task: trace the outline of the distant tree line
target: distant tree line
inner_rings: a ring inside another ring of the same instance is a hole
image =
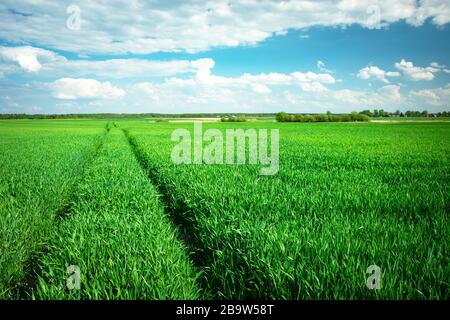
[[[284,112],[278,112],[275,119],[279,122],[360,122],[369,121],[369,116],[357,112],[353,112],[350,114],[332,114],[328,111],[327,114],[304,115],[302,114],[288,114]]]
[[[450,117],[450,112],[445,111],[436,113],[428,113],[428,111],[411,111],[401,112],[398,110],[394,112],[386,112],[382,109],[376,109],[372,111],[368,110],[364,110],[360,112],[353,112],[349,114],[331,114],[331,112],[327,112],[326,114],[288,114],[285,112],[280,112],[276,114],[276,120],[279,122],[342,122],[369,121],[370,118],[387,117]]]
[[[446,111],[434,113],[430,113],[426,110],[420,111],[411,111],[401,112],[398,110],[394,112],[386,112],[382,109],[376,109],[374,110],[364,110],[360,112],[353,112],[349,114],[332,114],[328,112],[325,114],[289,114],[282,112],[277,114],[271,113],[252,113],[250,117],[271,117],[276,116],[277,120],[283,122],[338,122],[361,121],[368,121],[368,117],[450,117],[450,112]],[[194,113],[172,114],[149,113],[135,114],[95,113],[97,114],[0,114],[0,119],[87,119],[118,119],[133,118],[137,119],[142,118],[154,118],[155,120],[167,118],[197,118],[214,117],[221,118],[221,121],[228,122],[240,122],[245,121],[246,115],[242,113],[236,113],[232,114],[226,113]]]
[[[405,112],[402,112],[398,110],[394,112],[386,112],[382,109],[374,109],[373,112],[369,110],[364,110],[359,113],[364,114],[370,117],[448,117],[450,116],[450,112],[444,111],[445,112],[430,113],[426,110],[420,111],[411,111],[409,110]]]
[[[153,118],[157,119],[166,118],[195,118],[216,117],[221,118],[223,117],[230,118],[228,117],[245,118],[245,115],[240,113],[231,114],[227,113],[194,113],[172,114],[149,113],[133,114],[98,113],[96,114],[0,114],[0,119],[81,119],[85,118],[94,119],[110,119],[133,118]],[[254,113],[251,117],[273,117],[275,113]]]
[[[245,122],[248,120],[244,117],[246,116],[224,116],[222,117],[221,118],[221,122]]]
[[[107,113],[103,114],[0,114],[0,119],[83,119],[85,118],[96,119],[123,118],[136,118],[141,117],[141,115],[129,114],[112,114]]]

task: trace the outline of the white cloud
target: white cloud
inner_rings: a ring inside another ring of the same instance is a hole
[[[429,65],[432,67],[438,69],[442,69],[446,67],[444,65],[440,65],[440,64],[436,62],[433,62]]]
[[[214,61],[210,59],[188,60],[175,60],[163,61],[143,59],[119,59],[97,60],[69,60],[62,56],[52,51],[29,46],[9,47],[0,46],[0,61],[3,60],[3,64],[0,64],[1,73],[11,73],[23,71],[29,73],[38,73],[44,76],[61,77],[84,77],[94,75],[98,77],[112,78],[116,79],[134,77],[158,77],[169,76],[188,73],[195,73],[202,69],[203,71],[214,66]]]
[[[415,103],[420,102],[421,105],[430,106],[442,107],[443,106],[448,108],[448,104],[450,100],[450,83],[443,87],[432,89],[417,90],[417,91],[414,90],[410,92],[410,96]]]
[[[414,66],[414,64],[403,59],[399,62],[394,64],[397,69],[402,71],[404,75],[405,75],[412,80],[416,81],[425,80],[429,81],[434,79],[434,77],[433,73],[439,71],[439,70],[433,67],[430,67],[426,68]]]
[[[379,93],[383,95],[383,97],[384,97],[390,100],[399,101],[401,98],[400,90],[400,86],[396,85],[387,85],[378,89]]]
[[[421,97],[427,99],[431,99],[435,101],[438,100],[438,96],[435,91],[436,90],[421,90],[417,91],[412,91],[411,94],[412,96]]]
[[[132,113],[147,112],[172,112],[176,113],[185,112],[242,112],[246,113],[257,112],[276,112],[282,110],[289,112],[325,112],[329,110],[333,112],[348,112],[366,109],[382,108],[387,111],[404,110],[408,108],[424,108],[431,112],[442,111],[450,99],[450,85],[443,88],[422,90],[398,95],[407,88],[390,85],[377,89],[354,90],[348,89],[333,90],[333,87],[321,92],[305,91],[298,87],[298,83],[293,82],[289,85],[265,85],[271,92],[263,94],[252,90],[262,83],[254,82],[236,82],[240,77],[228,78],[228,83],[223,82],[207,85],[197,82],[194,75],[191,79],[170,78],[163,82],[144,82],[122,86],[127,94],[119,99],[74,99],[89,96],[102,96],[102,94],[83,93],[83,89],[73,84],[68,85],[69,89],[58,91],[63,99],[52,99],[47,89],[52,89],[52,84],[45,86],[39,85],[0,87],[0,103],[3,107],[10,106],[3,112],[34,112],[28,107],[35,105],[48,112],[62,113],[81,112],[128,112]],[[4,97],[8,96],[12,97],[14,103],[7,102]],[[256,80],[259,75],[253,75]]]
[[[203,58],[205,59],[200,59],[191,62],[192,66],[197,69],[196,78],[198,81],[202,82],[206,82],[210,80],[211,71],[210,70],[214,67],[215,63],[213,59],[207,58]]]
[[[216,76],[210,72],[214,65],[214,60],[206,58],[193,61],[192,64],[197,70],[195,77],[190,79],[171,78],[165,80],[164,84],[179,87],[200,87],[204,90],[214,87],[219,88],[250,89],[255,92],[262,93],[268,93],[272,90],[267,86],[298,86],[302,91],[313,92],[323,92],[328,89],[323,84],[334,84],[336,81],[332,75],[324,73],[304,72],[297,71],[290,74],[272,73],[251,74],[245,73],[238,77],[230,77]]]
[[[329,110],[333,112],[344,112],[359,111],[363,109],[383,108],[387,111],[392,111],[404,108],[404,99],[400,94],[400,86],[389,85],[376,90],[354,90],[348,89],[332,90],[328,90],[319,94],[301,94],[288,91],[283,92],[283,97],[288,104],[302,108],[302,110],[295,110],[298,112],[325,112]]]
[[[357,91],[348,89],[341,89],[343,90],[338,90],[334,92],[334,99],[338,100],[339,101],[353,105],[357,105],[361,104],[362,101],[365,96],[366,95],[362,92]]]
[[[54,98],[67,100],[74,99],[86,98],[90,99],[95,98],[99,98],[112,99],[121,97],[125,95],[125,91],[119,88],[114,86],[109,82],[100,82],[94,79],[86,79],[82,78],[78,79],[70,78],[61,78],[50,84],[50,88],[52,89]]]
[[[47,62],[63,61],[66,59],[59,56],[51,51],[46,50],[29,46],[13,47],[8,47],[0,46],[0,58],[7,61],[16,62],[24,71],[29,72],[37,72],[43,67],[39,61],[40,60]]]
[[[322,83],[314,81],[315,82],[300,82],[299,85],[302,90],[308,92],[324,92],[328,90]]]
[[[254,112],[264,110],[277,110],[280,106],[280,94],[278,88],[291,87],[296,93],[315,94],[322,94],[328,91],[324,84],[332,84],[337,81],[329,74],[319,74],[312,72],[303,72],[297,71],[290,74],[273,73],[250,74],[246,73],[237,77],[226,77],[214,75],[211,70],[215,64],[212,59],[203,59],[193,62],[193,66],[198,69],[196,74],[193,78],[183,79],[174,77],[167,79],[161,83],[146,82],[133,85],[130,91],[134,95],[139,96],[153,105],[165,109],[169,106],[179,106],[183,103],[183,110],[188,109],[193,112],[202,108],[204,113],[206,106],[210,107],[209,112],[220,111],[237,112]]]
[[[440,65],[440,64],[436,62],[433,62],[429,65],[431,66],[426,69],[431,70],[433,70],[433,72],[439,72],[441,71],[446,73],[450,73],[450,70],[445,68],[447,67],[444,65]]]
[[[427,20],[425,19],[431,18],[433,23],[437,25],[442,25],[446,24],[450,22],[450,5],[448,1],[442,0],[421,0],[420,5],[412,16],[407,19],[407,22],[417,26],[422,24]]]
[[[294,72],[290,74],[292,77],[300,82],[317,82],[329,84],[334,84],[336,81],[332,75],[324,73],[319,74],[311,72],[301,73],[303,72]]]
[[[207,79],[210,73],[210,69],[214,66],[214,61],[208,58],[193,60],[175,60],[163,61],[143,59],[119,59],[97,60],[69,60],[55,52],[39,48],[27,46],[13,47],[4,47],[0,46],[0,58],[4,63],[0,63],[0,70],[1,74],[18,72],[37,73],[42,76],[47,76],[55,78],[64,77],[96,77],[117,79],[141,77],[163,77],[181,74],[197,74],[197,77]]]
[[[252,86],[252,90],[255,92],[264,94],[266,93],[270,93],[271,91],[267,86],[259,84],[253,84]]]
[[[110,59],[108,60],[68,60],[45,64],[42,72],[53,75],[68,75],[74,77],[81,77],[91,75],[116,79],[134,77],[156,77],[169,76],[186,73],[195,73],[196,69],[192,65],[190,60],[183,60],[161,61],[138,59]]]
[[[377,91],[362,91],[346,89],[338,90],[332,92],[333,98],[339,101],[349,104],[357,109],[365,108],[370,107],[378,107],[383,106],[388,107],[385,109],[392,109],[401,105],[402,97],[400,93],[400,86],[396,85],[388,85],[378,89]]]
[[[246,73],[239,78],[243,81],[248,82],[256,82],[263,83],[267,85],[287,85],[291,83],[292,79],[293,78],[289,75],[273,72],[269,72],[271,73],[263,73],[255,75],[250,74]]]
[[[318,60],[316,65],[317,65],[318,70],[324,73],[334,73],[331,70],[327,69],[324,62],[320,60]]]
[[[304,91],[309,92],[323,92],[329,90],[322,84],[334,84],[336,81],[332,75],[325,73],[318,74],[311,72],[301,73],[303,72],[292,72],[291,75],[295,84],[296,82],[300,88]]]
[[[441,72],[449,72],[444,65],[440,65],[440,64],[436,62],[432,62],[429,67],[419,67],[414,65],[413,62],[409,62],[402,58],[401,62],[395,63],[395,68],[401,71],[405,76],[411,80],[417,81],[422,80],[434,80],[434,73]],[[366,80],[373,78],[377,79],[385,83],[389,83],[388,77],[396,77],[400,76],[400,72],[389,71],[385,71],[376,66],[367,66],[367,67],[360,69],[358,74],[358,78]]]
[[[107,53],[118,54],[135,53],[142,54],[163,51],[176,51],[195,52],[208,50],[215,47],[246,45],[251,45],[262,41],[276,34],[284,34],[290,29],[305,29],[316,26],[337,26],[344,27],[354,23],[372,29],[373,12],[368,12],[368,8],[375,4],[370,0],[343,0],[339,1],[329,0],[308,1],[304,0],[280,1],[261,1],[251,0],[231,2],[227,0],[218,0],[213,2],[199,1],[153,1],[149,2],[132,0],[98,1],[79,0],[75,2],[81,8],[81,29],[76,31],[66,28],[66,21],[69,17],[64,4],[35,0],[3,0],[0,5],[0,38],[13,43],[38,43],[45,47],[79,53]],[[450,20],[450,5],[449,1],[431,0],[397,0],[375,2],[381,14],[379,25],[384,26],[402,20],[414,25],[421,25],[428,17],[437,26],[446,25]]]
[[[146,82],[144,83],[139,83],[134,85],[133,88],[134,89],[138,90],[136,91],[141,91],[145,93],[147,97],[151,99],[152,101],[156,102],[160,101],[160,97],[157,92],[157,90],[153,84],[151,83]]]
[[[397,72],[393,72],[389,71],[387,72],[381,69],[376,66],[369,66],[359,70],[358,77],[359,78],[365,80],[371,79],[372,77],[377,79],[385,83],[389,83],[388,79],[385,78],[387,77],[396,77],[401,75]]]

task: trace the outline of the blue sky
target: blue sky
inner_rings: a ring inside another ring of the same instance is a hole
[[[5,1],[0,4],[0,113],[82,113],[112,112],[131,113],[149,112],[172,113],[209,112],[276,112],[282,110],[289,112],[349,112],[355,110],[382,108],[389,111],[413,109],[435,111],[450,110],[450,1],[421,0],[375,1],[331,0],[309,1],[154,1],[80,1],[49,3],[45,1]]]

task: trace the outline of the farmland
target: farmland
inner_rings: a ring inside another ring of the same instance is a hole
[[[25,286],[30,279],[38,257],[46,248],[46,240],[53,231],[54,219],[63,213],[68,203],[68,194],[71,187],[84,167],[94,155],[100,137],[105,133],[105,124],[100,122],[95,124],[89,122],[81,123],[55,123],[23,121],[16,122],[4,122],[0,123],[1,139],[0,166],[0,286],[0,298],[11,297],[16,297],[18,288]]]
[[[0,122],[0,196],[0,299],[246,299],[448,299],[450,182],[450,125],[446,123],[207,123],[204,128],[276,129],[280,132],[280,169],[275,176],[261,176],[258,165],[219,165],[173,164],[171,133],[178,128],[193,130],[192,123],[159,123],[142,121],[58,120],[9,120]],[[382,269],[382,285],[380,291],[366,288],[366,269],[373,264]],[[81,273],[81,289],[72,291],[66,287],[69,265],[77,265]]]

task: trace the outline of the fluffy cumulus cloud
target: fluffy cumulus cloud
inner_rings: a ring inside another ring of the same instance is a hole
[[[187,60],[173,60],[163,61],[131,58],[123,59],[91,60],[84,59],[70,60],[50,50],[28,46],[8,47],[0,46],[0,71],[5,74],[10,73],[18,73],[23,72],[56,77],[62,77],[66,75],[73,77],[82,77],[93,75],[100,77],[117,79],[135,77],[161,77],[187,73],[196,73],[199,68],[205,69],[205,61],[207,62],[211,59]],[[206,68],[214,66],[206,66]]]
[[[55,62],[65,60],[65,58],[59,56],[53,52],[48,50],[33,47],[29,46],[9,47],[0,46],[0,59],[7,62],[12,62],[17,64],[23,70],[30,73],[37,72],[41,70],[42,66],[39,60],[46,62]]]
[[[388,85],[381,88],[377,90],[386,98],[393,101],[401,101],[400,86],[396,85]]]
[[[359,72],[357,76],[361,79],[367,80],[373,78],[377,79],[385,83],[389,83],[387,77],[396,77],[400,76],[400,73],[391,71],[385,71],[381,69],[376,66],[369,66],[359,70]]]
[[[146,93],[151,100],[161,102],[176,96],[180,98],[180,101],[191,101],[214,104],[220,102],[231,102],[235,103],[243,97],[248,97],[252,94],[263,95],[272,93],[272,88],[276,89],[282,87],[290,87],[297,91],[310,92],[324,92],[329,89],[324,85],[329,85],[333,84],[337,81],[329,74],[297,71],[290,74],[274,73],[251,74],[245,73],[238,77],[226,77],[214,75],[211,70],[215,64],[212,59],[201,59],[192,62],[193,66],[197,69],[197,73],[191,78],[186,79],[174,77],[166,79],[163,83],[152,83],[146,82],[133,85],[133,92],[140,91]]]
[[[253,74],[245,73],[236,77],[227,77],[215,75],[212,70],[215,64],[212,59],[203,59],[192,62],[197,70],[196,74],[189,78],[170,77],[159,83],[151,82],[134,83],[128,90],[130,96],[142,101],[146,101],[161,110],[172,111],[174,107],[183,105],[184,109],[193,112],[205,111],[205,107],[211,112],[270,112],[270,110],[278,110],[281,102],[285,101],[285,92],[292,91],[292,97],[296,94],[311,95],[319,95],[314,98],[321,100],[320,95],[331,90],[326,87],[336,83],[334,77],[325,73],[304,72],[296,71],[289,74],[279,73],[265,73]],[[291,108],[298,107],[290,103]]]
[[[303,72],[293,72],[291,75],[295,82],[297,82],[299,86],[303,91],[310,92],[323,92],[329,90],[323,84],[334,84],[336,81],[334,77],[329,74],[325,73],[318,74],[311,72],[301,73]]]
[[[45,64],[45,72],[54,75],[60,73],[70,74],[78,77],[93,74],[99,77],[115,78],[116,79],[134,77],[157,77],[168,76],[185,73],[195,73],[196,71],[189,60],[176,60],[162,61],[131,58],[127,59],[89,60],[68,60]]]
[[[395,1],[349,0],[322,0],[312,1],[302,0],[280,1],[263,0],[231,1],[226,0],[210,1],[145,1],[133,0],[99,1],[79,0],[74,3],[80,8],[80,28],[69,28],[67,22],[77,18],[67,13],[65,7],[48,1],[30,0],[3,0],[0,4],[0,37],[11,43],[39,43],[44,47],[80,53],[108,53],[115,54],[136,53],[141,54],[165,51],[200,52],[216,47],[233,47],[261,42],[274,35],[285,34],[288,29],[304,29],[315,26],[338,26],[343,27],[353,24],[358,24],[366,28],[378,28],[402,20],[412,25],[419,26],[429,19],[438,27],[450,22],[450,5],[449,1],[433,0],[399,0]],[[21,58],[23,66],[31,71],[40,68],[32,56]]]
[[[48,102],[51,96],[58,102],[54,105],[57,111],[70,112],[89,112],[93,110],[124,111],[123,106],[127,106],[126,112],[274,112],[284,105],[286,111],[317,112],[333,111],[338,112],[348,112],[365,108],[383,107],[387,110],[420,103],[437,109],[448,103],[450,87],[446,86],[435,89],[417,89],[402,93],[400,85],[389,84],[390,80],[400,76],[399,72],[385,71],[375,66],[369,66],[359,70],[358,77],[362,79],[376,79],[382,82],[384,86],[361,90],[341,87],[346,84],[338,81],[322,61],[318,61],[316,66],[320,72],[299,70],[288,73],[271,72],[263,73],[245,73],[235,76],[221,76],[213,72],[216,63],[213,59],[207,58],[192,60],[176,60],[160,61],[147,59],[129,58],[100,60],[68,59],[52,51],[28,46],[0,47],[0,71],[5,77],[3,82],[5,98],[0,99],[1,112],[37,112],[41,110],[47,110],[45,105],[34,105],[36,101]],[[409,80],[427,79],[439,72],[448,72],[447,66],[432,61],[427,67],[419,67],[408,61],[402,60],[394,66]],[[7,79],[10,73],[28,80],[32,74],[30,85],[21,85]]]
[[[252,86],[252,90],[255,92],[264,94],[266,93],[270,93],[271,91],[266,85],[258,84],[253,84]]]
[[[49,85],[53,92],[53,96],[58,99],[70,100],[75,99],[96,99],[94,98],[112,99],[121,97],[125,95],[125,91],[119,88],[114,86],[109,82],[100,82],[94,79],[86,79],[82,78],[78,79],[70,78],[62,78],[55,81]]]
[[[413,90],[410,94],[410,98],[411,98],[415,101],[419,100],[422,105],[429,106],[434,106],[438,107],[443,105],[447,107],[450,100],[450,83],[444,86],[434,89]]]
[[[400,94],[400,86],[388,85],[375,90],[363,90],[347,89],[329,90],[320,94],[314,93],[304,93],[287,90],[283,91],[283,98],[285,102],[285,106],[288,111],[307,112],[324,112],[328,111],[337,112],[345,112],[358,111],[365,109],[383,108],[386,110],[394,111],[397,109],[403,109],[405,104],[408,100]]]
[[[66,112],[88,112],[101,109],[113,112],[273,112],[285,107],[290,112],[346,112],[372,107],[383,107],[387,110],[421,103],[436,108],[448,105],[450,86],[441,84],[450,70],[439,61],[420,66],[406,59],[387,62],[392,66],[387,71],[371,64],[359,70],[366,62],[345,73],[330,70],[324,61],[315,59],[316,64],[301,70],[294,65],[282,72],[269,69],[247,73],[245,67],[236,74],[225,76],[213,72],[217,62],[210,58],[190,59],[188,54],[219,48],[258,44],[274,36],[285,36],[289,30],[301,30],[298,41],[307,41],[311,27],[345,27],[354,24],[370,29],[387,27],[392,23],[403,21],[413,26],[419,26],[428,21],[440,28],[450,22],[450,1],[434,0],[401,0],[391,1],[355,0],[295,0],[289,1],[267,0],[167,1],[163,0],[147,1],[130,0],[100,1],[77,0],[74,4],[80,8],[79,28],[71,28],[68,22],[79,19],[66,12],[66,5],[37,0],[3,0],[0,4],[0,38],[5,45],[0,47],[0,110],[11,112],[45,110],[45,103],[55,102],[55,110]],[[355,72],[361,80],[375,80],[368,89],[361,90],[341,78]],[[170,51],[157,57],[182,57],[174,60],[156,60],[146,54]],[[396,80],[401,80],[402,84],[395,84]]]
[[[433,72],[435,72],[433,68],[426,68],[414,66],[413,62],[409,62],[403,59],[401,61],[395,64],[395,67],[403,72],[403,74],[410,78],[410,79],[415,81],[424,80],[433,80],[434,78]]]
[[[289,75],[280,73],[273,72],[269,72],[271,73],[263,73],[255,75],[250,74],[246,73],[241,76],[240,79],[245,82],[256,82],[263,83],[267,85],[287,85],[291,83],[292,79],[293,78]]]
[[[447,69],[445,65],[441,65],[437,62],[433,62],[427,67],[423,67],[415,66],[413,62],[407,61],[403,59],[399,62],[395,63],[395,68],[401,72],[393,71],[386,71],[376,66],[368,66],[359,70],[357,77],[364,80],[375,79],[387,84],[389,83],[388,77],[398,77],[402,74],[407,80],[418,81],[422,80],[429,81],[435,79],[435,73],[442,72],[446,73],[450,73],[450,69]]]
[[[350,104],[351,105],[359,105],[364,98],[365,98],[366,94],[363,92],[358,91],[349,89],[344,89],[340,90],[337,90],[332,97],[339,101]]]
[[[395,63],[395,67],[399,70],[408,78],[414,81],[426,80],[427,81],[433,80],[435,76],[434,73],[441,72],[450,73],[450,70],[446,69],[445,65],[440,65],[436,62],[432,62],[428,67],[423,67],[415,66],[413,62],[405,61],[407,60],[403,59],[399,63]]]
[[[417,26],[423,24],[426,19],[431,18],[432,22],[437,25],[443,25],[450,22],[449,6],[450,8],[449,2],[444,0],[421,0],[420,3],[421,4],[415,11],[414,15],[411,16],[406,20],[410,23]]]
[[[202,58],[204,59],[199,59],[195,61],[192,61],[191,64],[193,67],[197,69],[196,78],[198,81],[202,82],[206,82],[210,80],[211,71],[210,70],[214,67],[215,63],[213,59],[207,58]]]
[[[363,91],[348,89],[337,90],[332,92],[332,97],[338,101],[348,104],[358,110],[362,108],[369,107],[374,108],[382,106],[386,106],[388,110],[389,109],[394,110],[394,108],[401,107],[404,100],[400,92],[400,86],[396,85],[387,85],[382,87],[375,91],[361,90]]]

